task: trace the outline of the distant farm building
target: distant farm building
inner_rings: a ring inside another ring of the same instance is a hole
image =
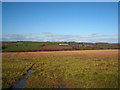
[[[65,43],[61,43],[58,45],[62,46],[66,45],[66,46],[70,45]]]

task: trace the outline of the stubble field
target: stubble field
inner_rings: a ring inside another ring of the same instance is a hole
[[[2,70],[3,68],[2,74],[3,84],[3,88],[8,88],[16,83],[26,74],[28,69],[33,65],[33,67],[31,69],[35,71],[35,72],[30,75],[26,81],[26,88],[58,88],[62,87],[69,88],[117,88],[118,86],[118,50],[80,50],[76,51],[56,51],[36,52],[6,52],[2,53]]]

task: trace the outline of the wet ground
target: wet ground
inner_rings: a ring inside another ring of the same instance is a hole
[[[26,75],[25,75],[23,79],[22,79],[16,84],[11,87],[13,88],[25,88],[27,78],[34,72],[36,71],[31,70],[30,69]]]

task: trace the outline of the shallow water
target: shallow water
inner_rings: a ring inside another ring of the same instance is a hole
[[[31,73],[36,72],[32,70],[27,71],[29,72],[24,76],[24,79],[22,79],[16,84],[11,87],[14,88],[24,88],[26,84],[26,80],[28,77],[28,75],[29,77]]]
[[[26,80],[30,74],[36,71],[30,70],[29,70],[27,74],[28,75],[25,75]]]
[[[11,88],[24,88],[25,87],[26,79],[23,79],[21,80],[16,84]]]
[[[30,69],[26,75],[25,75],[23,79],[22,79],[16,84],[12,86],[12,89],[15,90],[13,89],[17,90],[15,89],[18,88],[22,90],[22,88],[25,88],[27,78],[34,72],[36,71],[31,70]],[[64,89],[65,90],[67,88],[64,86],[60,86],[60,88],[61,90]]]

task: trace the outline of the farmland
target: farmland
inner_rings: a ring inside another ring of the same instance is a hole
[[[108,50],[86,50],[66,51],[55,51],[47,52],[49,51],[33,52],[4,52],[2,53],[3,57],[3,65],[2,63],[3,70],[2,74],[3,84],[3,88],[8,88],[16,83],[22,78],[23,78],[23,75],[26,74],[28,69],[33,65],[32,70],[35,70],[35,72],[30,75],[26,82],[26,88],[58,88],[62,87],[69,88],[117,88],[118,86],[118,50],[116,49]]]
[[[19,52],[28,51],[26,52],[33,51],[59,51],[74,50],[91,50],[106,49],[117,49],[119,48],[117,43],[84,43],[80,42],[82,43],[72,42],[31,42],[21,41],[17,41],[15,42],[2,42],[2,51],[5,52]],[[59,45],[62,44],[64,45]],[[68,45],[65,45],[66,44]]]

